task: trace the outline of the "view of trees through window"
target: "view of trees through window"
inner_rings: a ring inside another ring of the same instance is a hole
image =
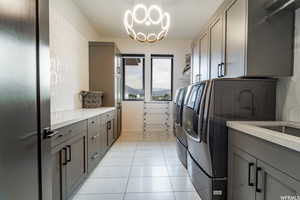
[[[151,92],[153,101],[171,101],[172,99],[172,86],[173,60],[173,56],[152,56],[152,67],[152,80],[152,90]]]
[[[145,93],[144,90],[144,58],[142,57],[124,57],[123,59],[124,67],[123,71],[124,75],[124,88],[123,99],[126,100],[144,100]]]

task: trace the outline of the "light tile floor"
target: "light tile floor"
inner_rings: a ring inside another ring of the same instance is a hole
[[[131,134],[123,135],[119,138],[87,180],[76,195],[73,200],[201,200],[196,192],[191,182],[186,170],[182,165],[179,160],[176,153],[176,144],[173,136],[161,136],[156,133],[145,137],[140,134]]]

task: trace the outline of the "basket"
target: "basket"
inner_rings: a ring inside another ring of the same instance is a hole
[[[102,104],[103,92],[99,91],[82,91],[80,94],[82,98],[82,107],[85,108],[98,108],[102,106]]]

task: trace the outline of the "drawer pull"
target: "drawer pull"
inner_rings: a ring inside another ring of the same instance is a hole
[[[100,136],[98,134],[96,135],[91,137],[92,140],[98,139],[96,138]]]
[[[54,131],[50,129],[45,129],[44,132],[45,138],[49,138],[47,139],[55,137],[59,132],[58,131]]]
[[[61,134],[59,135],[54,139],[56,139],[60,138],[64,136],[65,135]]]
[[[96,153],[92,156],[92,160],[96,159],[100,156],[98,155],[100,154]]]
[[[72,160],[72,150],[70,145],[67,145],[67,149],[69,150],[69,159],[68,157],[67,162],[71,162]]]
[[[250,187],[254,186],[254,183],[251,182],[251,170],[253,166],[254,168],[254,163],[249,163],[248,166],[248,186],[252,186]]]
[[[258,184],[259,180],[258,182],[259,176],[259,172],[263,171],[262,170],[262,168],[261,167],[257,167],[256,174],[256,192],[261,193],[262,191],[263,190],[258,187],[259,183]]]
[[[68,161],[67,158],[67,148],[65,147],[63,148],[64,156],[64,160],[62,164],[63,166],[67,165]]]

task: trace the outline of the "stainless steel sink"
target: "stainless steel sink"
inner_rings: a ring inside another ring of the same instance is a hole
[[[262,128],[268,129],[270,130],[279,132],[294,136],[299,137],[300,137],[300,128],[293,127],[288,125],[275,125],[271,126],[259,126]]]

